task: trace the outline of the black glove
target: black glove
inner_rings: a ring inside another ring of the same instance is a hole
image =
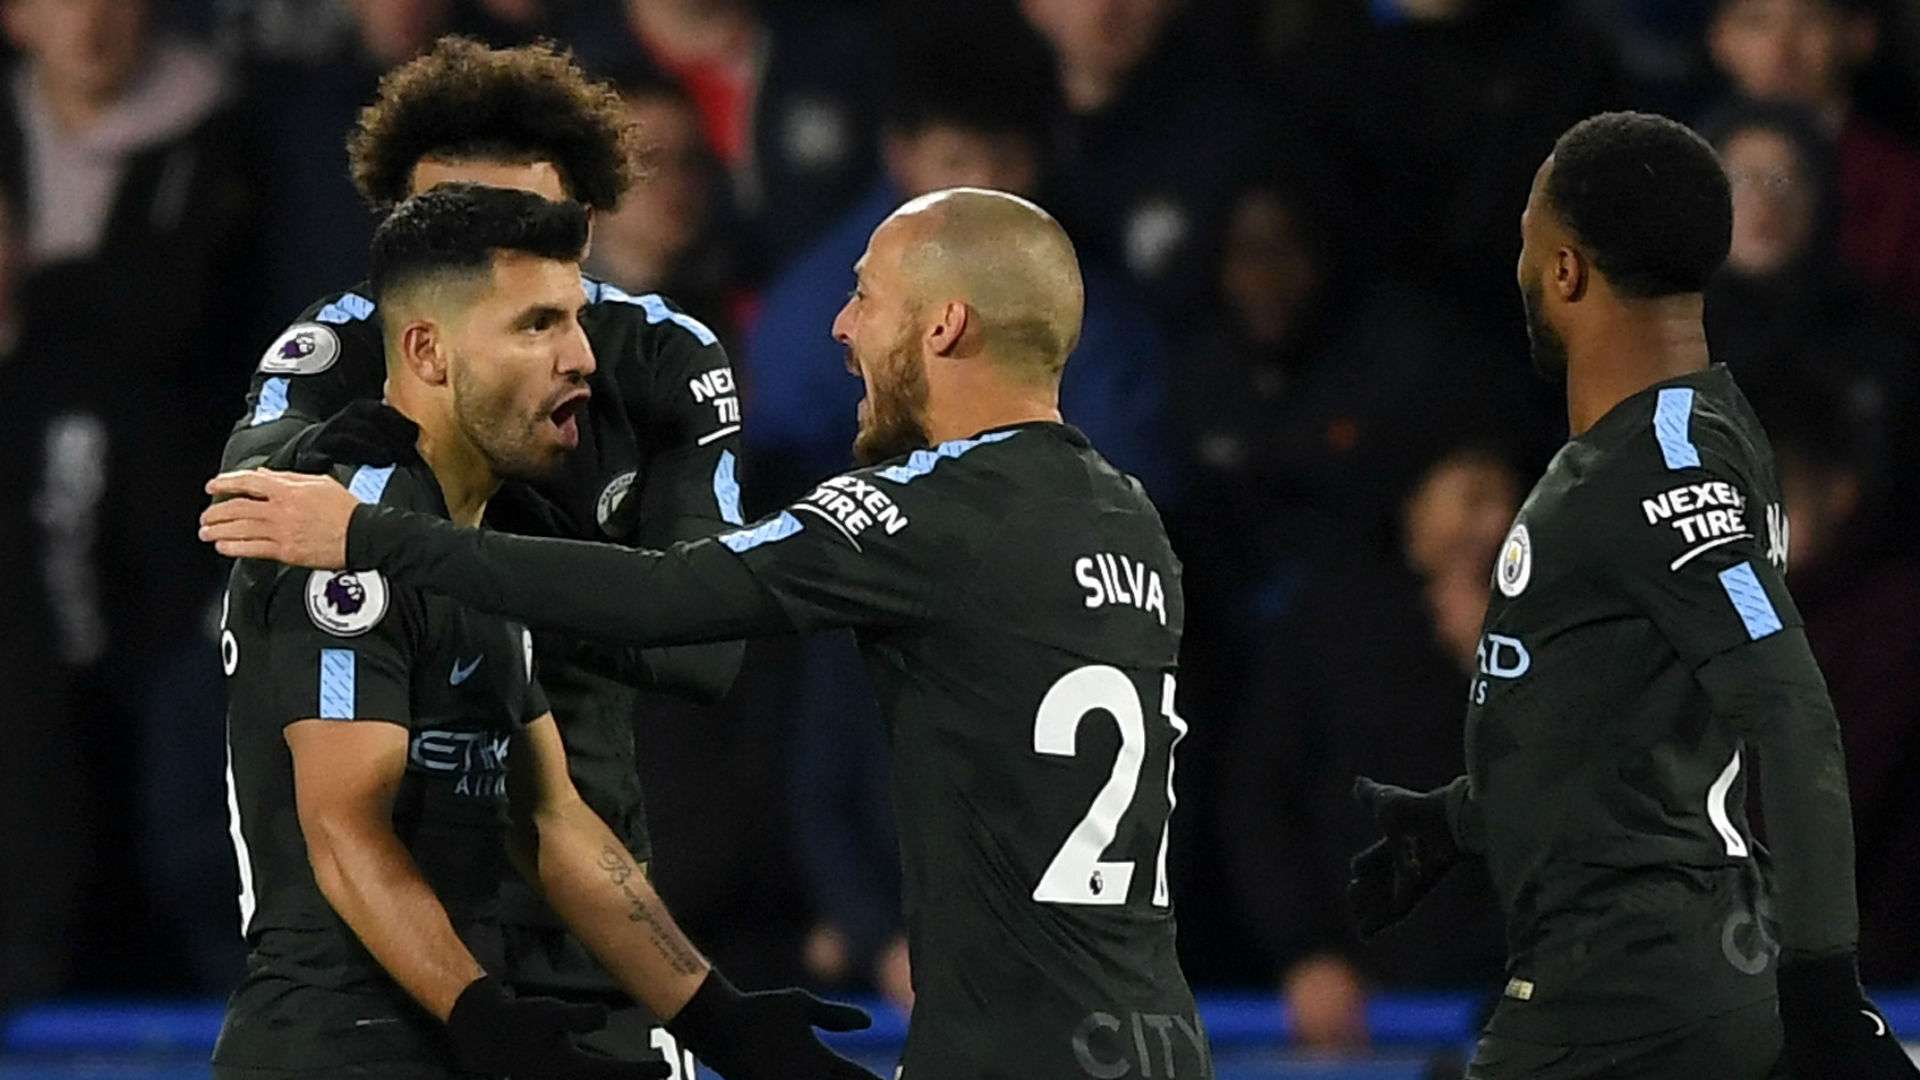
[[[1783,961],[1778,974],[1779,1005],[1788,1060],[1794,1080],[1873,1080],[1920,1077],[1920,1073],[1877,1008],[1865,996],[1859,984],[1855,955],[1846,954],[1817,960]]]
[[[296,455],[294,468],[303,472],[324,472],[336,465],[370,465],[381,467],[416,457],[417,425],[384,402],[356,400],[328,419],[318,424]]]
[[[1350,864],[1349,903],[1361,939],[1365,941],[1404,918],[1461,857],[1448,823],[1446,803],[1448,789],[1419,793],[1357,776],[1353,796],[1370,815],[1383,837],[1353,857]]]
[[[504,1074],[516,1080],[661,1080],[674,1074],[667,1062],[625,1062],[578,1048],[571,1036],[596,1031],[606,1024],[608,1013],[603,1006],[575,1004],[544,997],[515,998],[492,976],[484,976],[468,986],[456,1001],[446,1023],[456,1057],[464,1069],[496,1076]]]
[[[866,1029],[872,1021],[864,1011],[851,1006],[826,1002],[803,990],[789,989],[742,994],[716,969],[711,971],[691,1000],[666,1027],[700,1061],[729,1080],[879,1080],[873,1073],[830,1050],[812,1029],[840,1032]]]

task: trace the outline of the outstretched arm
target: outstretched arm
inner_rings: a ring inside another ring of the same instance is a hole
[[[388,507],[365,507],[330,477],[259,470],[219,475],[207,487],[220,501],[203,513],[201,539],[213,541],[222,554],[323,568],[372,567],[413,585],[440,592],[477,609],[513,617],[531,626],[644,645],[692,644],[784,633],[794,628],[783,611],[731,549],[717,539],[684,542],[660,552],[557,539],[523,537],[461,527],[434,517]]]

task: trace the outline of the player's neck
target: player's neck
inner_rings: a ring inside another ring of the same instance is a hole
[[[447,411],[390,394],[390,404],[419,427],[417,450],[432,472],[440,488],[451,519],[457,524],[470,527],[479,525],[488,501],[501,483],[489,460],[465,434]]]
[[[1062,422],[1056,392],[1028,391],[982,391],[954,396],[954,400],[942,402],[926,414],[923,425],[932,445],[973,436],[983,431],[1029,422]]]
[[[1569,337],[1567,396],[1570,435],[1580,436],[1622,401],[1660,382],[1705,369],[1711,362],[1702,317],[1703,299],[1698,293],[1623,304],[1614,315],[1595,325],[1578,340]]]

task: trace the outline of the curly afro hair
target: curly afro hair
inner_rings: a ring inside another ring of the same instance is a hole
[[[422,158],[484,158],[522,163],[553,162],[573,199],[595,209],[611,210],[634,181],[639,137],[615,88],[590,79],[567,52],[547,42],[498,50],[469,38],[450,36],[441,38],[431,50],[384,75],[375,101],[362,110],[347,145],[352,176],[360,195],[376,209],[387,209],[406,198],[413,169]]]

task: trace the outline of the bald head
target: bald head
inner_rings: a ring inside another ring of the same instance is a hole
[[[1037,380],[1056,381],[1080,337],[1085,291],[1073,244],[1056,220],[1033,203],[1008,193],[972,188],[956,188],[931,193],[902,205],[874,234],[873,249],[899,244],[901,281],[916,307],[958,300],[969,307],[979,322],[981,352],[1012,373]]]

